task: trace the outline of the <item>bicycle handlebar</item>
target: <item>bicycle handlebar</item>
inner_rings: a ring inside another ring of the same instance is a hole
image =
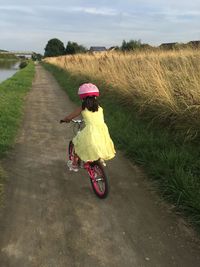
[[[83,120],[79,119],[80,120],[76,120],[72,119],[71,121],[75,123],[81,124],[82,122],[83,124]]]
[[[83,120],[79,119],[81,120],[76,120],[72,119],[71,121],[74,123],[78,123],[79,124],[83,123]],[[69,123],[63,120],[60,120],[60,123]],[[69,122],[70,122],[70,121],[69,120]]]

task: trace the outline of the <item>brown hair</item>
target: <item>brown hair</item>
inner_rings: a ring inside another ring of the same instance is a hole
[[[89,96],[85,98],[84,97],[82,104],[82,109],[84,110],[86,108],[90,111],[94,112],[98,111],[99,105],[98,101],[95,96]]]

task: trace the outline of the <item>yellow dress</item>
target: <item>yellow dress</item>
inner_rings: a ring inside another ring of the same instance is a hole
[[[104,121],[103,109],[99,106],[98,111],[94,112],[87,110],[89,109],[84,109],[81,113],[85,123],[84,129],[80,132],[73,138],[73,142],[75,149],[75,153],[84,161],[94,161],[100,159],[107,160],[112,159],[115,155],[116,151],[115,150],[114,145],[110,137],[109,132],[107,126]]]

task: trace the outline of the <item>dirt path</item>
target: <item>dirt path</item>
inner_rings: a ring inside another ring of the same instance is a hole
[[[90,184],[85,171],[81,169],[80,173],[70,173],[65,166],[65,147],[72,136],[72,131],[69,125],[62,125],[58,123],[59,119],[72,110],[73,106],[66,95],[59,87],[53,77],[41,67],[37,66],[36,77],[32,89],[27,98],[26,110],[23,122],[15,148],[4,162],[4,166],[8,173],[8,179],[6,195],[6,205],[1,213],[0,222],[0,267],[69,267],[73,266],[90,267],[141,267],[145,266],[160,267],[164,266],[195,267],[200,266],[200,251],[199,242],[195,239],[192,231],[184,226],[184,222],[171,213],[153,192],[147,181],[143,178],[142,173],[119,153],[114,161],[109,163],[107,170],[110,180],[112,190],[107,200],[98,200],[91,190]]]

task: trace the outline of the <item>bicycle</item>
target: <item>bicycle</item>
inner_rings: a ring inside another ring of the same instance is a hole
[[[109,181],[104,169],[105,163],[100,160],[94,161],[83,162],[76,154],[75,156],[74,146],[72,141],[70,141],[67,150],[67,157],[69,161],[74,162],[74,157],[78,157],[77,164],[78,162],[78,168],[84,168],[87,172],[89,176],[91,182],[92,188],[94,192],[99,198],[103,199],[107,197],[109,192]],[[81,130],[83,124],[83,120],[75,120],[73,119],[72,121],[77,128],[74,132],[74,133],[78,134]]]

